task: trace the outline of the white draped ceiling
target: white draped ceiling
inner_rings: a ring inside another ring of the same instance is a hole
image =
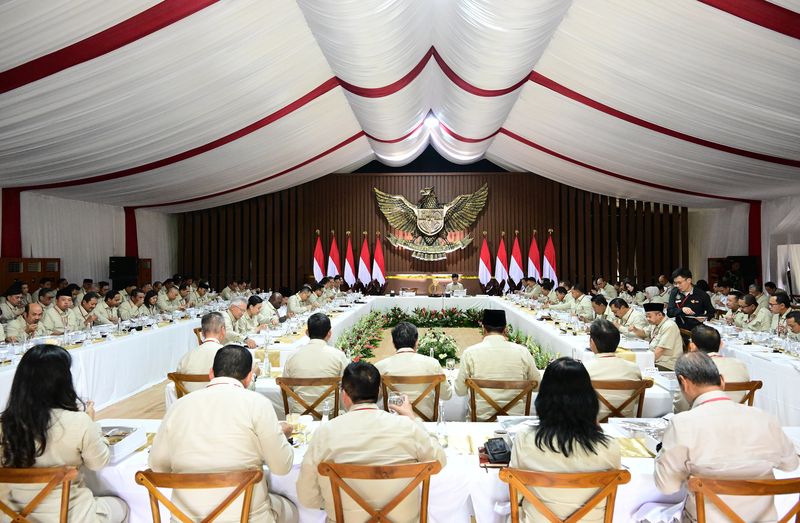
[[[788,23],[740,18],[729,8],[736,1],[522,0],[137,0],[122,2],[91,0],[7,0],[0,3],[0,185],[43,191],[60,197],[173,212],[212,207],[293,186],[334,171],[349,171],[375,158],[391,166],[405,165],[431,143],[447,160],[467,164],[485,157],[509,169],[529,171],[584,189],[610,195],[698,207],[800,194],[800,39],[800,1],[740,0],[744,4],[769,8]]]

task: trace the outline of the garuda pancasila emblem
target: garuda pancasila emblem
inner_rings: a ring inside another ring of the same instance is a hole
[[[391,226],[399,230],[413,235],[413,240],[406,240],[388,233],[387,237],[392,245],[412,251],[412,257],[427,261],[445,260],[446,254],[466,247],[473,239],[469,234],[461,240],[449,243],[446,236],[451,232],[464,230],[471,226],[485,205],[488,195],[488,185],[485,184],[473,194],[459,195],[448,204],[442,205],[439,201],[432,186],[420,190],[420,199],[416,206],[402,196],[386,194],[376,188],[374,189],[379,207]]]

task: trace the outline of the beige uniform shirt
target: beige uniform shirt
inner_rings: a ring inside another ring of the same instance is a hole
[[[142,306],[137,307],[129,299],[122,302],[118,309],[119,317],[122,320],[129,320],[147,314],[146,309]]]
[[[229,344],[243,344],[246,338],[246,335],[241,333],[239,329],[239,320],[235,319],[229,309],[222,313],[225,323],[226,335],[222,343],[226,345]]]
[[[22,314],[25,308],[19,307],[15,307],[11,305],[8,301],[3,301],[0,305],[0,323],[7,323],[15,319]]]
[[[557,293],[553,292],[552,295],[554,295],[551,302],[550,309],[558,311],[570,311],[573,309],[575,300],[574,299],[569,292],[565,296],[564,300],[560,301],[561,302],[557,301]]]
[[[723,357],[717,353],[710,353],[708,354],[716,365],[720,374],[726,383],[737,383],[750,381],[749,371],[743,362],[734,358],[727,357]],[[687,411],[691,408],[683,395],[678,390],[675,394],[673,402],[673,409],[675,413]],[[730,392],[725,394],[733,401],[739,403],[745,395],[745,392]]]
[[[757,302],[759,308],[763,308],[769,311],[769,295],[766,295],[768,294],[762,292],[760,296],[756,297]]]
[[[625,380],[640,381],[642,377],[640,368],[637,364],[618,357],[613,353],[598,353],[594,359],[586,363],[585,367],[592,380]],[[618,407],[630,397],[631,391],[601,390],[599,393],[614,406]],[[622,410],[626,417],[635,417],[635,413],[638,406],[638,401],[633,401]],[[609,415],[610,411],[607,406],[600,402],[600,410],[598,416],[598,421]]]
[[[299,295],[295,294],[289,298],[288,303],[288,311],[297,314],[301,314],[310,310],[311,310],[310,301],[305,301],[301,300]]]
[[[738,327],[742,327],[743,322],[747,315],[740,311],[735,311],[729,310],[724,317],[726,322],[732,319],[734,325]]]
[[[239,333],[245,335],[255,333],[257,328],[261,324],[258,320],[259,316],[251,316],[246,311],[242,316],[237,323],[235,327]]]
[[[44,312],[41,322],[46,335],[55,334],[63,334],[65,329],[66,328],[70,328],[70,321],[71,315],[70,310],[64,311],[60,310],[56,305]]]
[[[697,397],[690,411],[679,413],[673,417],[663,437],[662,446],[655,463],[655,479],[657,487],[664,493],[677,493],[691,474],[723,478],[773,478],[773,468],[790,471],[798,467],[798,457],[792,443],[783,432],[777,419],[769,413],[731,401],[720,391],[712,391]],[[720,496],[744,521],[764,521],[777,519],[772,497]],[[694,497],[690,492],[684,508],[684,521],[696,522],[696,505]],[[729,521],[710,503],[706,503],[707,522],[725,522]]]
[[[758,332],[765,332],[769,330],[772,322],[772,315],[767,308],[757,308],[752,315],[743,315],[741,327],[746,330]]]
[[[227,286],[220,292],[220,296],[223,300],[228,301],[238,296],[238,293],[232,289],[228,286]]]
[[[218,350],[224,346],[215,339],[209,338],[196,348],[189,351],[181,358],[177,368],[177,372],[183,374],[203,374],[207,375],[213,366],[214,359]],[[183,383],[189,393],[206,387],[206,383]]]
[[[149,458],[149,466],[156,472],[196,473],[222,472],[249,469],[261,469],[265,463],[272,474],[285,475],[291,470],[293,462],[293,450],[283,434],[271,403],[266,397],[243,388],[238,380],[217,377],[206,387],[181,398],[167,412],[154,439]],[[186,506],[200,514],[207,514],[229,494],[227,489],[173,491],[171,498],[181,506]],[[253,494],[250,518],[251,523],[274,522],[266,476],[256,487]],[[241,515],[242,499],[241,495],[215,522],[238,522]]]
[[[632,327],[643,330],[646,330],[648,325],[644,313],[630,307],[624,316],[616,319],[620,322],[619,329],[621,333],[629,333]]]
[[[485,337],[483,341],[466,349],[462,355],[459,373],[454,386],[457,395],[464,396],[470,393],[466,384],[466,378],[510,381],[533,380],[540,382],[541,376],[529,351],[523,346],[507,341],[503,335],[492,334]],[[485,391],[499,406],[503,406],[518,394],[519,390],[494,390],[490,389]],[[495,411],[481,396],[476,394],[477,420],[488,419]],[[525,400],[516,403],[509,411],[512,415],[524,415]]]
[[[780,315],[776,314],[772,314],[770,329],[771,331],[775,331],[778,326],[786,326],[787,317],[791,310],[790,309]]]
[[[0,323],[0,341],[2,341],[6,340],[6,335],[5,330],[2,323]]]
[[[457,290],[460,291],[464,289],[464,288],[463,284],[459,283],[451,283],[453,282],[449,283],[445,286],[445,292],[450,293]]]
[[[415,376],[444,375],[444,371],[440,363],[434,358],[417,353],[413,348],[400,348],[395,355],[377,362],[375,365],[382,376]],[[415,401],[428,385],[422,384],[420,385],[395,385],[397,390],[408,396],[410,402]],[[417,408],[431,420],[436,421],[433,416],[434,398],[434,393],[430,392],[427,397],[417,404]],[[449,382],[445,380],[440,385],[440,400],[449,400],[452,396],[452,388]]]
[[[169,300],[166,294],[158,297],[157,301],[157,305],[158,309],[162,312],[171,313],[175,311],[179,310],[180,307],[184,305],[184,300],[178,295],[175,299]]]
[[[787,338],[792,340],[799,341],[800,341],[800,333],[794,333],[790,328],[787,333]]]
[[[96,470],[103,468],[108,462],[110,457],[109,447],[102,435],[100,427],[85,413],[53,409],[51,413],[51,425],[47,434],[47,444],[43,455],[36,457],[35,467],[75,466]],[[70,523],[97,523],[108,521],[107,517],[110,513],[102,498],[97,500],[90,489],[85,486],[82,472],[79,472],[79,477],[70,487],[69,519]],[[59,485],[33,512],[33,520],[39,523],[58,523],[59,517],[61,490]],[[8,489],[8,498],[20,509],[29,502],[42,488],[42,484],[26,485],[6,485]]]
[[[445,453],[437,441],[427,431],[423,425],[404,416],[398,416],[382,411],[374,404],[357,404],[348,412],[318,427],[304,457],[297,483],[299,503],[310,508],[324,508],[327,512],[329,523],[334,523],[333,501],[329,478],[318,475],[318,464],[324,461],[332,461],[338,463],[368,465],[394,465],[437,460],[444,466],[446,462]],[[347,480],[348,484],[373,506],[383,506],[408,484],[408,479],[393,480]],[[396,523],[414,523],[419,521],[419,510],[420,502],[418,494],[411,494],[390,513],[391,520]],[[366,521],[368,515],[346,495],[342,495],[345,521]]]
[[[86,321],[89,315],[94,314],[94,310],[91,314],[85,310],[82,305],[77,306],[79,307],[74,307],[70,312],[70,330],[82,330],[86,329],[91,326],[91,324],[87,325]]]
[[[188,302],[193,302],[195,307],[201,307],[207,304],[212,301],[210,294],[208,291],[202,296],[195,290],[189,292],[188,298]]]
[[[670,318],[665,317],[661,324],[652,327],[649,345],[651,350],[655,350],[658,346],[664,349],[662,355],[656,359],[655,363],[662,367],[672,370],[678,357],[683,353],[683,342],[680,334],[680,330],[676,323]]]
[[[258,316],[258,324],[275,324],[279,323],[279,317],[277,312],[275,308],[268,301],[264,301],[260,312]]]
[[[606,283],[603,289],[600,290],[600,293],[604,295],[609,301],[619,296],[617,292],[613,285]]]
[[[11,338],[15,338],[17,342],[23,342],[36,337],[44,336],[47,334],[44,327],[41,322],[37,323],[36,329],[33,334],[29,334],[26,332],[27,324],[24,318],[21,316],[6,325],[5,335],[2,339]]]
[[[119,314],[118,307],[110,307],[105,301],[101,301],[93,311],[98,319],[94,321],[95,325],[114,324],[119,320]],[[113,317],[114,321],[111,321]]]
[[[596,472],[621,468],[621,453],[618,441],[608,438],[607,445],[597,444],[594,453],[579,447],[568,457],[548,449],[542,450],[535,443],[535,430],[518,433],[512,448],[510,466],[526,470],[563,473]],[[582,506],[596,493],[596,489],[568,489],[537,488],[532,489],[540,500],[559,517],[565,519]],[[549,521],[527,502],[523,502],[522,508],[525,515],[524,523],[545,523]],[[579,521],[584,522],[602,522],[604,518],[605,502],[601,502]]]
[[[573,299],[572,309],[571,310],[576,313],[580,317],[585,318],[590,320],[594,318],[594,311],[592,307],[591,300],[591,296],[584,294],[577,299],[578,300]]]
[[[290,378],[320,378],[341,376],[344,370],[350,362],[344,353],[339,349],[329,346],[325,340],[313,339],[301,347],[286,360],[283,371],[283,377]],[[322,386],[318,387],[296,387],[294,391],[310,405],[324,392],[327,387]],[[291,412],[301,413],[304,411],[301,405],[289,398]],[[320,403],[315,410],[321,412],[322,404]],[[332,392],[328,397],[333,402],[334,396]]]

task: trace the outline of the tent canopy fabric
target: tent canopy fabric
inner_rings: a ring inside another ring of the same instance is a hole
[[[450,162],[467,164],[484,158],[511,170],[530,171],[586,190],[621,197],[700,207],[800,194],[800,0],[677,0],[673,1],[571,0],[133,0],[122,2],[51,0],[9,0],[0,6],[0,186],[42,191],[59,197],[172,212],[208,208],[287,188],[335,171],[351,171],[375,159],[391,167],[408,164],[430,144]]]

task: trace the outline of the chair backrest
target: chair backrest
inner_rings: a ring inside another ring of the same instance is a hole
[[[758,380],[742,382],[725,382],[723,391],[728,392],[736,392],[747,391],[740,401],[740,404],[746,404],[749,406],[753,406],[756,389],[757,390],[761,389],[763,385],[762,381]]]
[[[192,374],[172,373],[168,373],[167,378],[175,383],[176,391],[176,396],[178,399],[190,392],[185,388],[184,383],[205,383],[210,382],[209,374]]]
[[[426,523],[430,482],[430,476],[438,473],[442,468],[438,460],[418,463],[398,465],[383,465],[373,466],[342,464],[330,462],[319,463],[318,470],[321,475],[329,478],[334,502],[335,522],[340,523],[345,523],[341,492],[342,490],[355,502],[369,514],[370,518],[366,523],[380,523],[392,521],[388,514],[422,484],[419,523]],[[345,481],[346,479],[367,480],[389,480],[403,478],[412,478],[408,485],[386,504],[381,508],[372,507]]]
[[[136,483],[145,487],[149,494],[153,523],[161,523],[159,502],[164,504],[173,516],[183,523],[193,523],[197,520],[189,517],[158,489],[198,489],[233,488],[230,494],[200,522],[208,523],[214,520],[233,502],[241,495],[244,494],[240,523],[246,523],[249,519],[250,511],[254,486],[263,479],[263,470],[251,470],[220,473],[193,473],[189,474],[169,473],[157,473],[149,469],[142,471],[138,471],[135,476]]]
[[[714,505],[733,523],[746,523],[744,519],[737,515],[719,496],[723,495],[736,496],[768,496],[790,494],[800,494],[800,478],[781,479],[729,480],[693,476],[688,479],[688,489],[695,494],[697,517],[697,523],[706,523],[705,504],[706,499]],[[800,500],[798,500],[789,511],[789,512],[778,520],[779,523],[787,523],[793,519],[796,523],[800,522]]]
[[[335,377],[313,378],[288,378],[282,377],[276,378],[276,382],[280,388],[284,407],[284,411],[287,415],[290,412],[288,399],[290,395],[304,410],[303,415],[310,414],[317,420],[322,420],[322,413],[316,410],[319,405],[332,393],[334,394],[333,410],[331,418],[338,416],[339,408],[339,394],[341,379],[340,375]],[[323,392],[309,403],[294,391],[294,387],[310,387],[312,386],[327,387]]]
[[[520,522],[519,505],[516,501],[518,493],[551,523],[575,523],[580,521],[595,507],[604,500],[606,500],[604,523],[612,523],[617,489],[619,485],[628,483],[632,477],[627,470],[615,470],[587,473],[563,473],[537,472],[511,468],[501,469],[499,475],[501,480],[508,483],[511,502],[511,522],[516,523]],[[562,489],[597,488],[597,492],[581,507],[564,519],[558,517],[547,507],[529,487],[564,488]]]
[[[15,523],[33,523],[28,518],[36,508],[57,486],[61,485],[61,503],[59,517],[59,523],[67,523],[70,497],[70,482],[77,478],[78,473],[76,467],[64,467],[42,468],[0,468],[0,484],[45,484],[41,491],[21,510],[17,512],[0,500],[0,511],[8,516]]]
[[[654,382],[648,379],[642,380],[592,380],[592,385],[597,395],[600,402],[610,410],[609,414],[598,422],[603,423],[607,422],[610,417],[628,417],[622,412],[626,407],[638,399],[636,418],[642,417],[645,393],[646,389],[651,388]],[[613,405],[610,401],[601,394],[600,390],[611,391],[627,390],[631,391],[630,396],[622,403],[617,406]]]
[[[198,345],[202,345],[203,341],[201,333],[202,331],[201,327],[197,327],[193,329],[193,331],[198,341]]]
[[[410,398],[411,405],[414,412],[426,422],[436,421],[438,416],[438,406],[440,395],[441,384],[446,380],[446,376],[442,374],[434,374],[436,375],[413,376],[399,376],[381,375],[381,385],[383,398],[384,410],[388,411],[388,401],[389,391],[397,393],[401,393],[396,387],[396,385],[428,385],[414,398]],[[418,405],[433,391],[434,395],[433,410],[431,418],[419,410]]]
[[[495,412],[487,419],[482,421],[495,421],[499,415],[510,415],[508,411],[525,397],[525,416],[530,415],[530,410],[532,393],[539,383],[535,380],[506,381],[504,380],[491,380],[467,378],[466,383],[469,389],[470,397],[471,421],[477,422],[476,399],[477,395],[481,396]],[[501,406],[483,389],[521,390],[518,394],[503,406]]]

